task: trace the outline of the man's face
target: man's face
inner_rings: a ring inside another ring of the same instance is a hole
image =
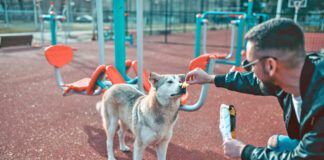
[[[263,59],[253,65],[252,64],[252,69],[251,71],[255,73],[256,76],[260,79],[261,83],[261,91],[266,94],[273,94],[279,89],[280,89],[276,84],[275,86],[275,82],[274,78],[269,75],[269,72],[266,67],[267,63],[265,63],[266,59]],[[247,57],[246,57],[249,62],[252,62],[258,59],[260,59],[264,57],[260,57],[258,53],[254,51],[254,46],[253,42],[248,41],[247,46]]]

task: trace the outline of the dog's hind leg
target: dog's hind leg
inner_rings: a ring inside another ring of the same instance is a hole
[[[108,160],[116,160],[114,156],[114,152],[113,145],[114,137],[118,123],[118,121],[117,117],[110,116],[109,118],[109,122],[105,123],[109,126],[105,126],[108,128],[107,140],[106,144],[107,142],[107,148]]]
[[[118,124],[119,122],[119,128],[118,132],[119,142],[120,150],[124,152],[129,152],[130,150],[130,149],[125,143],[125,131],[127,130],[127,126],[122,122],[119,119]]]

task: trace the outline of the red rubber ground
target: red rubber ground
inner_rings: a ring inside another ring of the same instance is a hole
[[[74,95],[63,97],[55,81],[53,68],[48,65],[43,54],[43,49],[7,49],[1,51],[0,56],[0,136],[0,159],[11,160],[33,159],[31,160],[46,159],[55,160],[59,159],[102,160],[106,159],[105,135],[101,123],[101,119],[95,108],[95,104],[102,96],[90,96]],[[237,137],[244,142],[258,146],[264,146],[271,135],[276,134],[285,134],[282,112],[276,99],[272,97],[260,97],[232,92],[211,86],[205,105],[199,110],[195,112],[181,112],[174,130],[174,134],[168,149],[167,158],[171,160],[205,160],[226,159],[223,154],[221,136],[218,128],[220,103],[233,104],[237,109]],[[193,57],[193,46],[187,45],[171,45],[152,43],[150,42],[164,37],[145,37],[144,58],[144,66],[149,70],[163,74],[168,73],[186,73],[189,62]],[[71,64],[62,69],[64,82],[75,81],[90,75],[98,65],[98,49],[96,41],[71,45],[78,49]],[[123,153],[118,150],[117,136],[115,139],[115,149],[116,157],[120,160],[131,159],[133,153]],[[195,102],[200,92],[199,86],[189,86],[190,102]],[[106,64],[113,64],[113,47],[110,42],[106,47]],[[191,34],[174,37],[169,37],[179,41],[193,43],[195,37]],[[154,147],[150,146],[145,152],[144,160],[156,159]],[[134,59],[136,55],[135,48],[127,47],[128,57]],[[219,66],[215,69],[215,73],[225,73],[229,67]],[[133,136],[128,132],[127,137],[127,143],[132,147]],[[214,35],[214,39],[222,41],[221,37]],[[323,41],[319,46],[324,46]]]

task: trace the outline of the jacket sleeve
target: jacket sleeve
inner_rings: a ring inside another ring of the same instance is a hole
[[[258,95],[265,95],[263,96],[270,95],[275,95],[275,93],[273,94],[262,92],[261,87],[261,83],[259,79],[257,78],[253,72],[243,72],[245,73],[237,72],[230,72],[224,75],[216,75],[214,81],[216,87],[220,87],[225,88],[230,90],[239,92],[244,93]]]
[[[266,148],[257,147],[251,146],[253,145],[248,145],[244,148],[241,156],[242,160],[319,160],[323,160],[324,158],[324,119],[323,110],[322,113],[318,120],[316,121],[312,131],[309,132],[305,134],[300,142],[297,146],[293,151],[280,152],[271,150]]]

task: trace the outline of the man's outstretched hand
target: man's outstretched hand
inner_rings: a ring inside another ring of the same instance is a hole
[[[186,78],[186,82],[190,84],[196,84],[213,83],[214,81],[215,75],[210,75],[203,70],[199,68],[198,68],[196,69],[195,69],[187,73]]]

